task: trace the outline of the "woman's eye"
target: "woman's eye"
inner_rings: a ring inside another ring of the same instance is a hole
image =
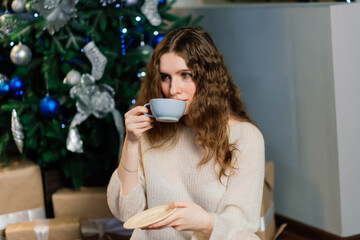
[[[191,73],[182,73],[182,77],[185,78],[187,78],[192,77]]]
[[[165,75],[161,75],[161,80],[163,81],[169,79],[170,79],[170,76],[168,75],[163,74]]]

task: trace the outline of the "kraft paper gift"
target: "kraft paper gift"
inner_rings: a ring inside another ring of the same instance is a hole
[[[55,218],[64,217],[79,217],[81,221],[91,219],[114,218],[107,204],[106,187],[83,187],[77,190],[66,188],[62,188],[57,191],[52,195],[52,199],[54,211]]]
[[[30,221],[40,219],[44,219],[45,217],[44,199],[43,188],[41,173],[39,166],[28,160],[12,160],[7,167],[0,168],[0,187],[1,191],[0,198],[0,230],[4,229],[8,224],[26,221]]]
[[[62,240],[81,240],[80,229],[80,224],[78,218],[63,218],[61,219],[45,219],[32,221],[13,224],[8,225],[5,231],[6,236],[6,240]]]
[[[107,202],[106,187],[83,187],[77,190],[66,188],[60,189],[53,194],[52,197],[55,218],[66,217],[77,217],[80,219],[81,233],[83,239],[124,239],[128,239],[132,232],[123,228],[123,223],[114,218],[108,206]],[[109,238],[110,234],[112,238]]]
[[[263,240],[275,240],[283,230],[285,227],[285,225],[280,227],[277,231],[276,227],[275,218],[275,213],[273,197],[274,183],[274,166],[273,162],[266,162],[265,169],[265,178],[264,182],[263,195],[261,211],[261,218],[260,229],[256,234]]]

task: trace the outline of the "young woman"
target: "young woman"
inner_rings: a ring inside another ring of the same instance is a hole
[[[194,28],[182,28],[173,31],[166,35],[156,48],[147,68],[146,78],[142,84],[136,107],[125,113],[126,137],[119,166],[112,176],[108,188],[108,202],[111,210],[118,219],[125,221],[134,215],[146,209],[167,204],[169,208],[177,208],[172,215],[143,229],[135,229],[131,239],[217,239],[221,240],[232,239],[259,239],[254,233],[259,229],[264,175],[264,142],[262,134],[250,119],[241,100],[239,91],[233,82],[220,53],[207,32]],[[168,98],[181,100],[186,102],[185,114],[178,123],[159,123],[145,115],[150,110],[142,106],[154,98]]]

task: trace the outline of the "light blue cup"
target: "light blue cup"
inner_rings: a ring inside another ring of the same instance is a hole
[[[169,123],[174,122],[178,122],[179,120],[183,115],[185,111],[186,106],[186,102],[184,101],[172,99],[162,98],[158,98],[156,99],[151,99],[150,102],[144,105],[146,107],[150,107],[152,114],[153,115],[144,113],[146,114],[144,115],[151,117],[156,118],[157,121],[162,122],[167,122]]]

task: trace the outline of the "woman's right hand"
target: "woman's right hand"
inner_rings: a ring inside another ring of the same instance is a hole
[[[128,141],[134,142],[138,142],[141,139],[142,133],[150,129],[154,126],[153,122],[155,121],[154,118],[151,118],[143,114],[145,113],[149,113],[149,109],[143,106],[138,106],[128,111],[125,115],[126,136]]]

